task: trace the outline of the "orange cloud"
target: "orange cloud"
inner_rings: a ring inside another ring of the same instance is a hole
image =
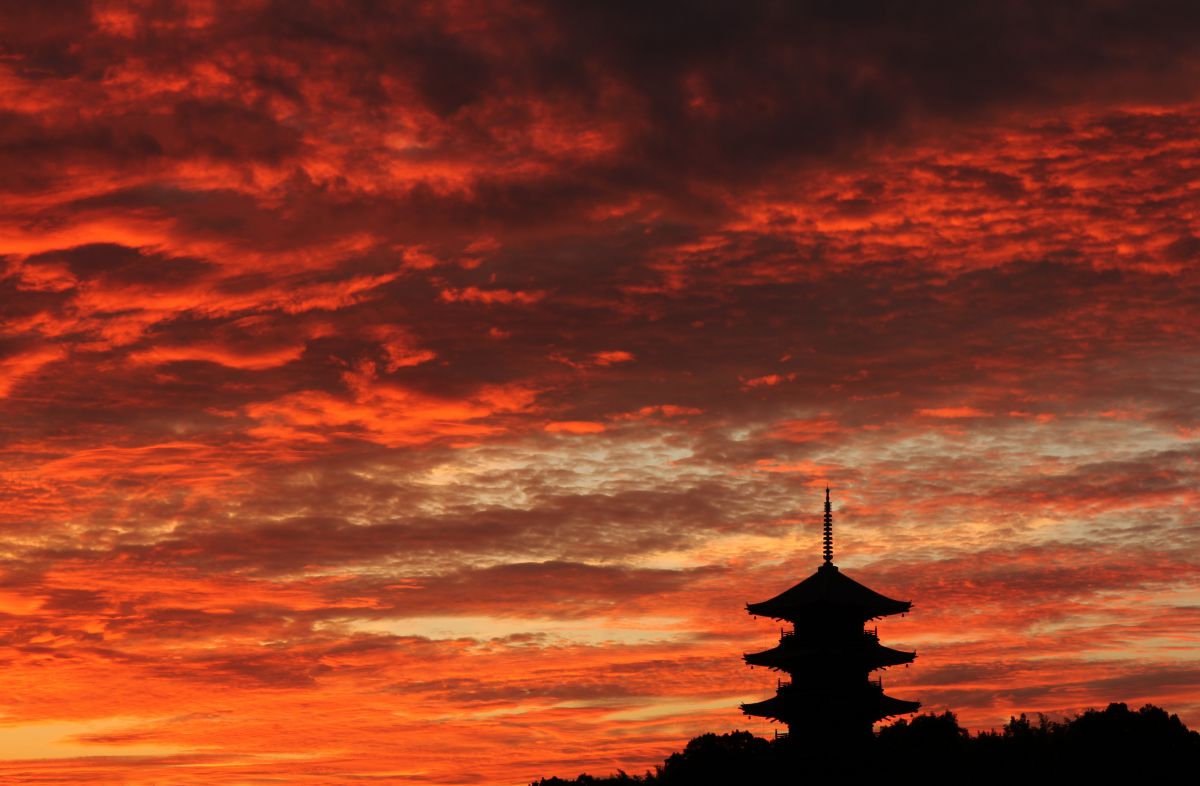
[[[546,296],[544,291],[525,292],[502,289],[487,290],[472,286],[460,289],[443,289],[440,294],[441,299],[448,302],[474,302],[488,304],[531,304],[536,303]]]
[[[953,407],[927,408],[918,409],[916,414],[929,417],[949,419],[968,418],[989,417],[989,414],[974,407],[964,406],[955,406]]]
[[[43,346],[16,354],[0,360],[0,397],[8,395],[19,382],[23,378],[34,373],[39,369],[46,365],[62,359],[66,353],[61,347],[49,346]]]
[[[238,369],[261,370],[280,366],[297,359],[304,351],[304,345],[298,345],[276,349],[251,350],[246,352],[237,352],[225,347],[213,345],[192,344],[184,346],[158,346],[142,351],[130,353],[129,358],[131,362],[138,363],[160,364],[181,361],[199,361],[210,362]]]
[[[607,429],[603,423],[588,421],[555,421],[545,425],[543,430],[552,433],[587,434],[604,432]]]

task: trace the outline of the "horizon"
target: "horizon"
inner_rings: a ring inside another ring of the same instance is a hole
[[[744,610],[800,582],[822,563],[822,489],[831,486],[838,568],[913,610],[879,622],[880,640],[917,658],[879,673],[886,691],[976,730],[998,729],[1012,716],[1153,703],[1200,729],[1200,264],[1199,6],[1163,2],[918,4],[742,3],[335,3],[63,1],[0,6],[0,656],[8,689],[0,703],[0,775],[51,783],[232,785],[360,780],[517,784],[545,776],[646,770],[702,732],[784,730],[738,709],[773,695],[777,673],[741,661],[779,641],[778,625]]]

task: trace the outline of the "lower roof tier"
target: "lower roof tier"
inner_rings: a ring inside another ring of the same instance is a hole
[[[861,693],[834,700],[827,697],[803,697],[796,693],[782,692],[764,701],[742,704],[741,709],[746,715],[770,718],[792,725],[809,720],[817,723],[826,722],[836,723],[875,722],[894,716],[912,713],[920,710],[920,702],[899,699],[883,694],[881,690],[868,693]]]

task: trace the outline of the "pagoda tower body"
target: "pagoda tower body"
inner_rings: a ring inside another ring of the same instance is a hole
[[[791,739],[816,746],[850,746],[871,737],[874,723],[887,717],[916,712],[920,702],[896,699],[883,693],[881,680],[871,678],[871,671],[912,662],[917,654],[884,647],[878,640],[877,629],[865,627],[869,621],[910,610],[911,602],[890,599],[845,576],[832,562],[832,514],[828,487],[825,499],[823,564],[809,577],[775,597],[759,603],[747,604],[748,613],[789,622],[794,628],[783,631],[777,647],[743,656],[746,663],[786,673],[788,680],[781,677],[775,697],[740,706],[747,715],[765,717],[787,724]]]

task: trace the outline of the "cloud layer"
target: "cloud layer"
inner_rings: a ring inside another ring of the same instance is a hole
[[[740,664],[774,634],[741,610],[806,576],[818,564],[820,491],[834,486],[838,563],[873,588],[916,601],[913,615],[883,624],[886,641],[919,650],[915,666],[884,675],[893,692],[987,729],[1022,711],[1066,712],[1111,701],[1158,702],[1200,726],[1197,468],[1200,457],[1200,229],[1194,185],[1200,161],[1196,8],[1186,3],[825,4],[625,4],[94,3],[10,4],[0,12],[0,559],[0,653],[9,687],[0,710],[0,774],[54,783],[319,783],[352,778],[441,783],[521,783],[542,775],[645,768],[702,730],[768,729],[735,708],[774,689],[773,675]]]

